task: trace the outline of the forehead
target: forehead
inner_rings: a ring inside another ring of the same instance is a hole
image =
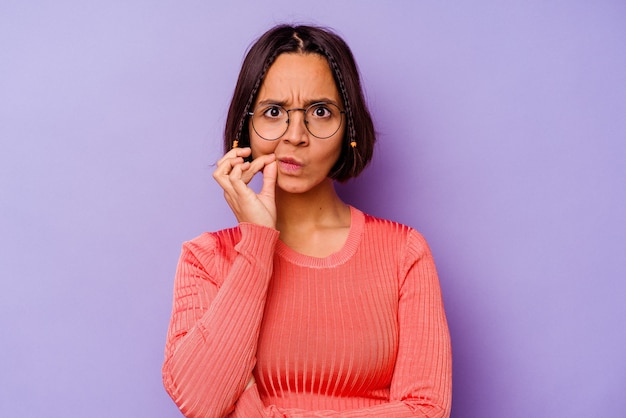
[[[262,84],[257,97],[257,102],[264,100],[271,99],[289,102],[304,101],[326,98],[340,102],[340,96],[331,70],[326,59],[318,54],[285,53],[279,56],[270,67]]]

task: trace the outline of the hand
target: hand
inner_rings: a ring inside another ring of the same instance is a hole
[[[251,154],[251,148],[234,148],[225,154],[217,163],[217,169],[213,172],[213,177],[224,190],[224,196],[231,209],[239,222],[249,222],[269,227],[276,228],[276,217],[275,188],[277,172],[276,158],[274,154],[263,155],[256,158],[251,162],[244,162],[244,158]],[[263,172],[263,183],[261,191],[257,194],[247,185],[258,172]]]

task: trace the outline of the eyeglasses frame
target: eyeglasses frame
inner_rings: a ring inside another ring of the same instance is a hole
[[[337,104],[330,102],[316,102],[311,104],[305,108],[297,108],[285,109],[282,105],[278,104],[267,104],[272,105],[282,108],[287,114],[287,122],[286,120],[287,127],[283,133],[276,138],[272,139],[268,139],[259,134],[254,125],[254,119],[252,119],[252,125],[253,129],[258,136],[264,140],[269,141],[275,141],[279,139],[286,134],[289,127],[290,120],[291,120],[289,112],[294,111],[304,111],[304,121],[305,127],[310,134],[316,138],[321,139],[327,139],[331,137],[337,133],[343,124],[344,116],[341,117],[340,123],[335,131],[331,134],[327,136],[323,137],[318,136],[311,132],[308,125],[309,123],[306,118],[306,114],[308,110],[315,106],[322,105],[326,105],[330,104],[338,108],[341,115],[345,115],[346,111],[341,109]],[[254,112],[246,112],[248,116],[252,117],[254,116]]]

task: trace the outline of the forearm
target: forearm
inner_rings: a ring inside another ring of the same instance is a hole
[[[444,418],[449,417],[449,411],[444,407],[432,404],[425,400],[409,399],[402,401],[393,401],[366,408],[362,408],[342,411],[291,409],[279,408],[273,405],[263,405],[256,384],[247,389],[240,397],[231,418],[287,418],[291,417],[306,418],[322,417],[349,418],[369,417],[374,418],[382,417],[393,418],[417,417],[426,418]]]
[[[177,279],[177,293],[190,296],[183,296],[176,302],[172,322],[173,331],[168,342],[168,352],[163,369],[164,384],[168,392],[184,414],[189,417],[222,416],[231,409],[246,386],[254,366],[257,341],[264,308],[267,287],[271,273],[273,247],[271,234],[266,234],[268,238],[263,244],[246,242],[245,234],[228,274],[204,313],[197,321],[192,318],[197,309],[206,309],[207,301],[199,296],[195,297],[198,278],[196,274],[182,272]],[[186,321],[194,323],[179,324]]]

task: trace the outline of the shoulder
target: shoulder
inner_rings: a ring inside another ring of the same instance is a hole
[[[216,265],[224,263],[228,263],[236,256],[235,246],[239,241],[241,237],[241,232],[239,226],[213,232],[206,232],[194,238],[183,243],[182,248],[181,261],[196,265],[209,273],[215,270]]]
[[[189,241],[183,243],[181,260],[189,264],[193,264],[205,271],[210,275],[221,276],[230,266],[238,255],[242,255],[252,261],[265,260],[273,254],[274,245],[278,238],[278,231],[267,227],[246,223],[242,223],[235,227],[212,232],[206,232]]]
[[[422,234],[412,227],[398,222],[378,217],[363,213],[364,221],[364,230],[372,234],[381,234],[387,237],[391,237],[402,240],[414,241],[423,245],[427,245],[426,241]]]
[[[370,245],[381,245],[388,249],[395,248],[401,253],[403,257],[415,258],[419,258],[426,255],[430,257],[430,249],[426,239],[419,231],[410,226],[394,221],[370,215],[364,213],[364,240]]]
[[[240,229],[237,226],[232,228],[211,232],[206,232],[190,240],[183,243],[183,249],[199,255],[206,253],[214,253],[217,251],[223,251],[234,247],[240,239],[241,235]]]

